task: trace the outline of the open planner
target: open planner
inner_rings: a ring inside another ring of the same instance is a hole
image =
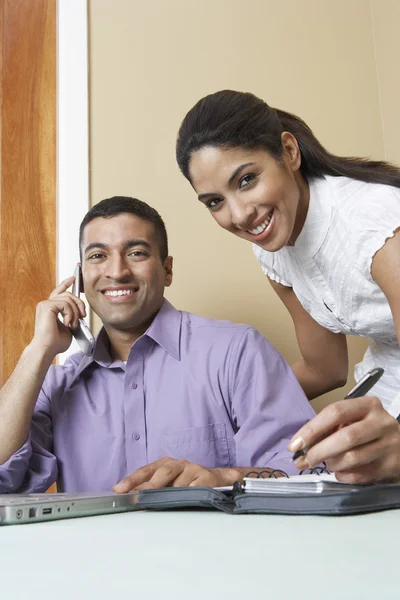
[[[325,515],[347,515],[379,511],[389,509],[400,508],[400,484],[353,485],[338,482],[333,474],[326,473],[305,475],[290,477],[276,477],[267,472],[260,477],[246,477],[241,484],[237,483],[232,487],[224,488],[190,487],[141,490],[137,501],[140,508],[161,510],[186,508],[211,508],[234,514],[252,513],[257,514]]]

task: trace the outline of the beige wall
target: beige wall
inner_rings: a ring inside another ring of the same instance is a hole
[[[373,34],[375,45],[378,87],[379,93],[385,155],[385,159],[400,164],[400,146],[399,141],[400,125],[400,0],[371,0],[371,11]]]
[[[345,155],[368,155],[378,159],[395,152],[390,125],[396,106],[390,100],[391,77],[384,40],[386,21],[379,7],[387,1],[352,0],[288,0],[281,2],[272,0],[161,0],[89,0],[90,50],[90,94],[91,192],[92,204],[108,196],[119,194],[136,196],[157,208],[165,219],[170,238],[171,253],[175,258],[175,281],[166,295],[177,307],[208,316],[253,324],[292,362],[299,354],[289,315],[272,292],[253,255],[250,245],[219,229],[196,199],[189,185],[179,173],[174,156],[175,137],[180,123],[189,108],[204,95],[225,88],[252,91],[273,105],[297,113],[307,121],[325,146],[334,152]],[[353,338],[349,341],[351,364],[360,357],[366,342]],[[329,400],[343,396],[340,390],[328,395]],[[391,12],[396,12],[396,0],[388,1]],[[379,94],[377,79],[378,72],[383,91]],[[326,402],[325,398],[314,403],[317,408]]]

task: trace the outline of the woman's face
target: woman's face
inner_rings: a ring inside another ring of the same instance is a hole
[[[207,208],[220,226],[240,237],[254,243],[268,251],[276,251],[287,245],[293,245],[303,226],[307,212],[309,196],[309,190],[300,173],[300,155],[296,140],[290,133],[282,133],[283,151],[281,160],[277,160],[264,150],[251,150],[240,148],[227,149],[212,147],[205,147],[193,153],[190,162],[189,174],[192,185],[198,195],[199,199]]]

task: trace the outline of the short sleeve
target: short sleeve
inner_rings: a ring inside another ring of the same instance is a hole
[[[305,423],[313,418],[315,414],[289,365],[273,346],[256,330],[249,328],[237,340],[237,346],[230,367],[230,378],[233,383],[231,397],[232,418],[238,430],[235,435],[236,465],[243,467],[268,467],[281,469],[288,473],[297,473],[296,467],[291,461],[292,453],[288,451],[288,446],[293,436]]]
[[[274,256],[273,253],[265,251],[257,245],[253,244],[253,252],[257,259],[260,264],[262,270],[264,274],[270,278],[270,279],[287,287],[292,287],[292,283],[289,282],[289,278],[287,273],[279,273],[279,271],[284,271],[282,264],[280,269],[279,266],[278,255]]]
[[[371,185],[372,190],[362,205],[358,205],[357,210],[352,216],[354,225],[354,237],[352,241],[352,254],[359,270],[369,281],[373,281],[371,273],[372,262],[375,255],[394,234],[400,227],[400,190],[391,186],[375,185]]]
[[[51,403],[42,386],[33,414],[31,426],[27,440],[16,453],[11,456],[8,461],[0,466],[0,493],[34,493],[45,492],[57,479],[57,461],[52,451],[52,434]]]

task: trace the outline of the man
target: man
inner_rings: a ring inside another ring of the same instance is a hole
[[[73,277],[64,280],[37,309],[34,337],[0,393],[0,492],[42,492],[57,480],[59,491],[127,491],[145,486],[184,485],[229,485],[240,479],[253,467],[294,470],[287,447],[292,436],[314,413],[287,363],[269,343],[253,328],[224,321],[215,321],[177,310],[163,298],[164,288],[172,283],[172,257],[168,256],[168,243],[164,224],[157,212],[146,204],[133,198],[116,197],[101,201],[88,212],[80,227],[80,248],[84,289],[88,303],[103,323],[91,358],[78,353],[70,357],[64,366],[51,366],[54,357],[68,348],[71,342],[69,326],[76,327],[79,317],[85,317],[84,302],[66,290],[73,284]]]

